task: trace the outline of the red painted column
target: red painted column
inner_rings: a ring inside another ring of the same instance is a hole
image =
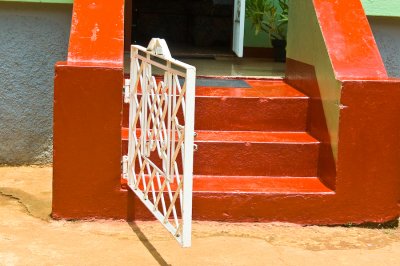
[[[120,190],[121,129],[122,91],[123,71],[119,68],[69,66],[65,63],[59,63],[56,67],[54,113],[54,140],[53,207],[52,217],[72,219],[81,218],[126,218],[126,205],[127,197],[126,193]]]
[[[337,194],[345,212],[350,217],[354,217],[353,220],[383,222],[395,219],[399,216],[400,184],[400,144],[399,140],[400,134],[400,124],[398,120],[400,113],[399,103],[400,99],[400,80],[381,80],[379,81],[344,81],[342,87],[342,96],[341,100],[342,108],[340,115],[340,125],[337,170],[338,168]]]
[[[384,79],[388,77],[371,29],[360,0],[313,0],[313,2],[319,25],[323,35],[326,47],[328,51],[335,75],[339,80],[360,79]]]
[[[84,64],[88,66],[106,66],[123,67],[124,26],[124,0],[75,0],[74,3],[70,39],[68,53],[68,63],[75,63]]]
[[[303,50],[314,51],[314,42],[321,41],[326,49],[317,54],[310,53],[303,55],[302,50],[292,45],[288,54],[293,57],[287,60],[286,81],[296,88],[310,96],[310,107],[308,128],[311,134],[321,140],[322,146],[319,166],[319,176],[323,182],[336,191],[332,201],[322,207],[314,217],[322,217],[326,214],[328,219],[323,223],[334,224],[348,223],[361,224],[367,222],[381,223],[397,219],[399,215],[400,185],[400,154],[399,135],[400,127],[397,120],[400,114],[400,80],[389,79],[362,6],[359,0],[308,0],[300,3],[308,3],[309,14],[315,15],[319,26],[312,29],[308,27],[294,28],[306,32],[321,31],[322,39],[317,35],[313,41],[301,46]],[[288,20],[297,23],[304,21],[304,13],[292,8],[292,17]],[[337,128],[328,129],[327,120],[332,117],[338,119]],[[324,111],[336,100],[338,113]],[[331,141],[336,141],[337,148],[336,161],[332,155]],[[334,99],[335,90],[341,93]],[[324,64],[327,58],[332,65]],[[300,2],[292,2],[299,8]],[[329,77],[334,82],[325,82]],[[330,138],[337,133],[337,138]]]
[[[124,0],[75,0],[74,5],[68,56],[68,61],[56,64],[54,106],[53,210],[51,215],[55,218],[75,219],[80,218],[128,218],[127,191],[121,191],[120,184],[122,91],[123,85],[124,8]]]

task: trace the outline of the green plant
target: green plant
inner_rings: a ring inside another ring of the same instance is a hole
[[[286,35],[288,20],[288,8],[289,10],[288,1],[290,0],[246,0],[246,17],[250,19],[255,30],[255,34],[258,35],[261,31],[266,32],[269,36],[271,40],[286,40]]]

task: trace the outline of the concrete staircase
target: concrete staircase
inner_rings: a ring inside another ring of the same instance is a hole
[[[252,220],[270,220],[267,206],[282,198],[291,198],[294,205],[305,207],[307,204],[296,204],[293,200],[312,202],[312,198],[332,195],[335,193],[323,184],[318,177],[318,166],[320,142],[307,133],[307,117],[309,98],[281,80],[246,80],[251,88],[196,87],[196,98],[195,129],[198,134],[195,141],[199,148],[194,155],[194,219],[243,221]],[[127,154],[127,142],[128,110],[129,106],[124,105],[123,136],[123,154]],[[285,215],[292,208],[280,209],[280,215]],[[246,216],[246,210],[252,211]],[[275,211],[282,207],[275,206]]]

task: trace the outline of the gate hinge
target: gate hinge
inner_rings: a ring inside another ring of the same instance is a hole
[[[194,152],[198,151],[198,145],[197,144],[193,144],[193,150]],[[197,138],[198,134],[197,132],[194,132],[194,138]]]
[[[122,157],[122,163],[121,161],[122,167],[122,175],[123,179],[128,179],[128,155],[127,157],[126,155]]]
[[[130,79],[125,79],[124,92],[123,90],[124,99],[124,103],[129,103],[130,101]]]

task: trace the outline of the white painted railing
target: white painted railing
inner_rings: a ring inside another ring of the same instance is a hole
[[[195,83],[196,73],[195,67],[173,59],[164,39],[152,39],[147,49],[141,46],[131,45],[131,64],[130,79],[125,81],[125,102],[130,102],[128,156],[123,157],[126,163],[124,176],[128,179],[128,185],[144,204],[154,215],[180,243],[184,247],[189,247],[191,242],[193,167],[194,132]]]

